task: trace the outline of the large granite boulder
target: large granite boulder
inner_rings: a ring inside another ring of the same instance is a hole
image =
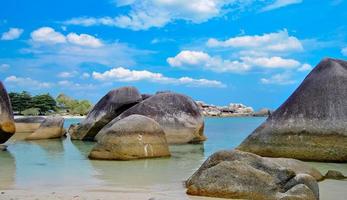
[[[170,156],[170,154],[164,131],[157,122],[150,118],[139,115],[131,115],[121,120],[117,121],[111,125],[102,129],[97,136],[97,143],[90,153],[89,158],[93,159],[116,160],[127,160],[145,158],[149,158]]]
[[[15,118],[15,122],[16,130],[17,133],[31,133],[35,131],[39,128],[41,124],[45,119],[45,117],[39,116],[29,116],[27,117],[23,117]]]
[[[0,144],[5,143],[15,132],[15,126],[13,114],[11,105],[9,97],[7,92],[4,86],[0,80]]]
[[[262,156],[275,157],[287,157],[305,160],[337,162],[343,162],[347,161],[347,71],[347,62],[328,58],[323,60],[315,67],[291,96],[260,126],[248,137],[242,143],[237,149],[254,153]]]
[[[93,108],[88,114],[86,118],[78,125],[70,128],[69,131],[72,139],[88,140],[92,141],[97,133],[107,124],[116,117],[124,111],[143,100],[138,90],[134,87],[122,87],[117,89],[112,90],[105,95]]]
[[[111,124],[115,123],[114,122],[129,116],[135,114],[143,115],[151,118],[158,122],[165,132],[168,143],[172,144],[193,143],[198,143],[207,140],[203,133],[204,129],[204,120],[200,110],[195,102],[190,97],[180,94],[168,92],[160,93],[146,99],[140,103],[134,106],[127,110],[116,118],[114,120]]]
[[[59,138],[63,136],[65,133],[65,131],[63,127],[64,122],[64,118],[60,117],[56,117],[50,116],[51,117],[46,117],[44,121],[41,123],[40,127],[31,134],[24,139],[28,140],[32,140],[49,139]]]
[[[216,153],[209,157],[195,173],[187,180],[186,185],[188,194],[193,195],[226,198],[239,199],[268,200],[289,199],[302,200],[312,200],[319,199],[319,190],[317,182],[313,177],[308,174],[297,173],[276,163],[251,153],[243,152],[236,150],[230,151],[221,151]]]

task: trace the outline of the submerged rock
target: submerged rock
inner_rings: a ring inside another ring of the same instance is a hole
[[[340,162],[347,161],[347,86],[347,62],[328,58],[320,62],[311,72],[291,96],[260,126],[237,148],[241,150],[255,153],[262,156],[277,157],[287,157],[305,160],[325,161]]]
[[[319,199],[319,189],[316,180],[311,176],[307,174],[297,174],[293,171],[267,159],[261,157],[251,153],[234,150],[230,151],[221,151],[211,155],[193,175],[187,180],[186,185],[188,194],[193,195],[214,197],[240,199],[267,200],[287,199],[308,200],[312,200]]]
[[[149,158],[170,156],[168,146],[164,132],[158,123],[152,119],[141,115],[131,115],[123,119],[115,122],[110,125],[110,126],[103,128],[97,136],[97,143],[90,153],[89,158],[93,159],[116,160],[127,160],[145,158]]]
[[[55,117],[49,116],[51,117],[46,117],[44,121],[42,123],[39,128],[27,137],[24,139],[29,140],[49,139],[59,138],[63,136],[65,132],[64,128],[63,127],[64,122],[64,118],[60,117]]]
[[[116,117],[124,111],[143,100],[138,90],[134,87],[122,87],[117,89],[112,90],[105,95],[94,107],[88,114],[86,118],[78,125],[69,129],[70,134],[72,139],[89,140],[94,140],[95,135],[107,124]]]
[[[45,117],[39,116],[29,116],[27,117],[20,117],[15,119],[16,132],[19,133],[31,133],[38,129],[43,121],[45,120]]]
[[[204,129],[204,120],[202,115],[197,105],[190,97],[180,94],[169,92],[167,93],[159,93],[149,98],[134,106],[127,110],[116,118],[109,124],[113,124],[117,121],[124,118],[134,114],[137,114],[149,117],[153,119],[158,122],[165,132],[168,143],[172,144],[191,143],[198,143],[207,140],[203,133]]]
[[[15,126],[13,114],[11,105],[9,97],[7,92],[4,86],[0,80],[0,144],[5,143],[15,132]]]
[[[327,179],[332,179],[339,180],[346,179],[347,177],[342,174],[341,172],[334,170],[327,170],[329,171],[325,174],[324,178]]]

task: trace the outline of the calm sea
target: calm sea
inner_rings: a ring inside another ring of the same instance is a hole
[[[173,197],[178,194],[184,193],[183,181],[187,179],[201,164],[207,157],[218,150],[231,149],[235,147],[255,129],[259,125],[266,119],[264,118],[206,118],[205,123],[205,133],[208,139],[204,144],[198,145],[179,145],[170,147],[172,158],[166,158],[129,161],[90,161],[87,156],[93,146],[92,142],[72,141],[68,138],[61,140],[23,141],[16,136],[7,143],[8,147],[8,151],[4,152],[0,152],[0,189],[49,190],[53,191],[58,190],[73,190],[102,189],[109,188],[114,191],[127,192],[137,191],[144,192],[161,192],[166,195]],[[341,181],[333,181],[323,183],[321,191],[324,191],[323,197],[334,195],[338,199],[336,195],[346,195],[343,188],[340,192],[339,187],[347,187],[346,183]],[[319,163],[310,163],[324,172],[328,169],[337,169],[347,174],[347,165],[330,163],[325,164]],[[76,123],[81,119],[66,119],[65,124],[66,128],[72,123]]]

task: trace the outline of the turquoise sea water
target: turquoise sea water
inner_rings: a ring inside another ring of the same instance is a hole
[[[72,141],[68,138],[60,140],[22,141],[19,134],[14,137],[7,143],[8,147],[8,151],[4,152],[0,152],[0,189],[45,190],[82,190],[112,188],[113,192],[117,191],[128,192],[136,191],[149,192],[160,192],[169,195],[175,196],[176,191],[181,194],[184,190],[183,183],[201,164],[207,157],[218,150],[231,149],[235,147],[259,125],[266,119],[264,118],[206,118],[205,123],[205,133],[208,139],[204,144],[196,145],[178,145],[170,147],[172,158],[166,158],[129,161],[90,161],[87,156],[94,144],[93,142]],[[309,163],[324,171],[333,168],[338,169],[346,173],[347,171],[347,165],[343,164],[331,164]],[[335,181],[331,183],[325,183],[327,189],[326,196],[334,187]],[[72,123],[76,123],[80,119],[67,119],[64,126],[67,127]]]

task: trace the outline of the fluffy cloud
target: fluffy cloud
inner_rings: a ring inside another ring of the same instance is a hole
[[[67,35],[67,39],[70,43],[83,46],[92,47],[96,48],[99,47],[103,46],[102,42],[98,39],[90,35],[86,34],[81,34],[79,35],[75,33],[70,33]]]
[[[185,50],[187,51],[182,51],[174,57],[170,57],[166,60],[171,66],[176,67],[198,67],[218,72],[243,72],[248,71],[255,67],[268,68],[272,69],[279,68],[288,69],[300,67],[301,63],[293,59],[286,59],[279,57],[241,57],[240,60],[226,60],[221,58],[217,56],[211,56],[205,52],[197,51],[189,51]]]
[[[103,46],[103,43],[98,39],[93,36],[86,34],[82,34],[70,33],[66,36],[50,27],[41,27],[31,33],[31,37],[32,41],[38,43],[51,44],[68,43],[76,45],[81,46],[96,48]]]
[[[59,32],[56,32],[53,28],[49,27],[42,27],[36,30],[31,33],[31,37],[34,42],[39,42],[53,44],[61,43],[65,43],[66,41],[66,39],[64,35]]]
[[[192,0],[188,1],[184,0],[178,0],[174,1],[170,0],[119,0],[115,1],[117,6],[120,7],[126,6],[130,10],[127,14],[114,17],[106,17],[98,18],[90,17],[74,18],[64,22],[65,24],[80,25],[86,26],[99,25],[115,26],[123,28],[128,28],[134,30],[145,30],[154,27],[162,27],[171,22],[178,20],[185,20],[194,23],[202,23],[212,18],[220,16],[232,10],[236,10],[236,7],[241,7],[252,3],[252,1],[236,0]]]
[[[290,59],[286,59],[279,57],[275,56],[277,57],[268,57],[270,58],[264,57],[243,57],[241,58],[244,63],[251,66],[257,66],[265,68],[283,68],[285,69],[296,68],[300,66],[300,62],[296,61],[298,60]]]
[[[263,78],[259,81],[264,84],[271,84],[286,85],[293,84],[297,82],[291,78],[291,74],[287,73],[282,73],[280,74],[276,74],[272,76],[269,78]]]
[[[345,49],[344,47],[341,51],[341,53],[345,56],[347,56],[347,46]]]
[[[65,71],[67,72],[60,72],[58,75],[58,77],[63,78],[70,78],[74,77],[79,73],[77,71],[73,71],[69,72]]]
[[[298,67],[298,71],[304,72],[302,71],[308,71],[312,70],[313,67],[309,64],[305,63],[299,68]]]
[[[26,88],[30,87],[33,90],[41,89],[46,88],[50,88],[52,85],[52,83],[45,82],[41,82],[36,80],[34,80],[30,78],[26,78],[14,76],[10,76],[6,78],[5,79],[5,83],[9,85],[10,86],[26,87]]]
[[[268,11],[284,7],[289,5],[302,3],[304,1],[302,0],[277,0],[275,1],[271,4],[268,5],[264,7],[261,11]]]
[[[205,87],[227,87],[219,81],[214,80],[200,79],[195,79],[188,77],[175,78],[167,77],[160,73],[155,73],[145,70],[131,70],[121,67],[117,67],[119,68],[114,68],[108,71],[102,72],[104,73],[94,72],[92,74],[93,78],[100,81],[118,81],[123,82],[144,81],[148,81],[166,84],[173,84],[184,85],[194,87],[202,86]]]
[[[215,47],[232,48],[245,49],[253,51],[262,50],[260,51],[277,52],[300,51],[304,49],[301,43],[297,38],[293,36],[289,36],[287,29],[282,31],[260,35],[250,35],[234,37],[224,41],[222,41],[212,38],[207,41],[207,46],[217,48]]]
[[[9,31],[3,33],[1,37],[1,40],[13,40],[19,38],[23,32],[23,29],[17,28],[10,28]]]

